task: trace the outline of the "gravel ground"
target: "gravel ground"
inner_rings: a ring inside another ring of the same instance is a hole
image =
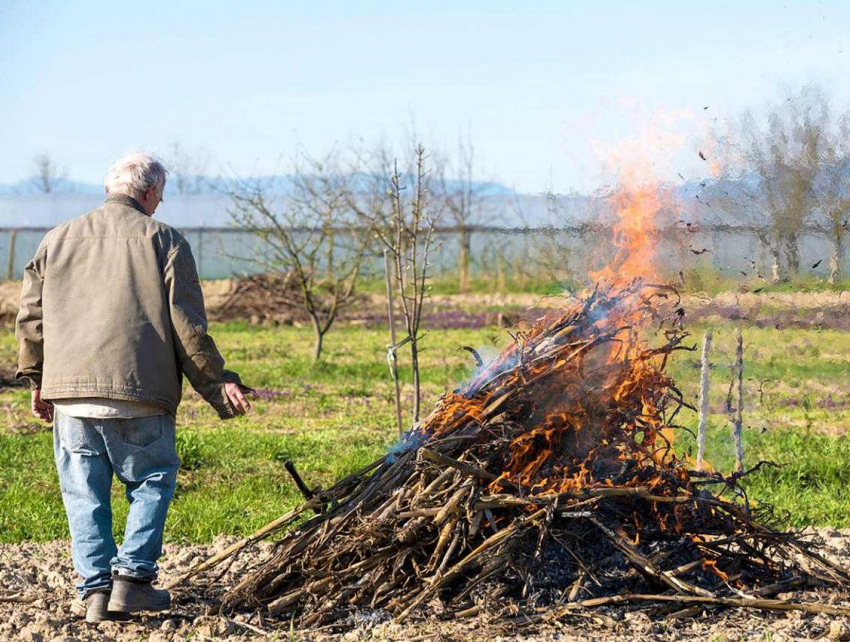
[[[548,641],[563,640],[708,640],[715,642],[730,640],[751,640],[768,641],[814,639],[850,640],[850,619],[798,613],[770,613],[740,610],[713,611],[693,619],[669,620],[653,618],[641,610],[610,609],[579,614],[560,623],[531,627],[491,620],[485,615],[461,621],[441,621],[436,617],[399,626],[379,614],[362,614],[348,631],[341,633],[328,629],[290,632],[285,625],[281,630],[244,613],[225,618],[215,613],[215,591],[209,591],[206,599],[195,589],[175,593],[174,608],[168,612],[123,623],[107,622],[92,626],[73,616],[69,610],[75,581],[67,541],[38,544],[0,545],[0,640],[22,640],[30,642],[111,642],[263,639],[267,630],[269,639],[333,641],[376,640],[486,640],[493,642],[504,640]],[[235,541],[222,536],[209,546],[167,546],[162,562],[162,584]],[[845,566],[850,565],[850,530],[819,529],[817,533],[824,539],[827,556]],[[263,542],[253,553],[238,558],[214,584],[220,590],[231,584],[271,548]],[[850,605],[850,593],[810,592],[780,595],[798,600]],[[4,601],[15,594],[28,602]],[[220,570],[204,577],[206,587]],[[439,605],[434,603],[428,611],[439,614]]]

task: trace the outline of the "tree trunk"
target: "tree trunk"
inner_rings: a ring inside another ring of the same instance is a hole
[[[411,363],[413,371],[414,404],[413,409],[413,420],[414,424],[418,422],[420,417],[420,376],[418,358],[418,347],[416,337],[413,337],[411,341]]]
[[[770,247],[771,263],[771,283],[779,283],[782,279],[780,256],[779,250],[775,247]]]
[[[459,229],[459,253],[458,257],[459,277],[459,288],[461,292],[468,292],[470,287],[470,254],[471,247],[470,238],[470,234],[466,227],[462,226]]]
[[[785,237],[784,246],[788,272],[787,276],[789,280],[796,279],[799,275],[800,262],[799,255],[799,243],[798,236],[796,234]]]
[[[404,433],[402,415],[400,389],[395,348],[397,341],[395,327],[395,318],[393,304],[393,277],[390,257],[388,248],[383,251],[387,299],[388,313],[388,322],[390,333],[391,346],[392,352],[388,354],[388,359],[391,359],[390,366],[394,384],[394,392],[398,435],[401,441]]]
[[[834,285],[842,279],[843,275],[842,262],[843,264],[843,229],[840,225],[836,225],[834,231],[833,244],[832,253],[830,257],[830,273],[829,282]]]
[[[712,339],[712,331],[707,331],[704,338],[701,361],[701,371],[699,395],[698,451],[697,456],[697,470],[702,470],[705,454],[705,443],[708,417],[709,413],[709,385],[710,367],[709,356],[711,351]]]
[[[314,332],[313,362],[317,362],[320,360],[322,352],[324,332],[317,317],[313,316],[312,319],[312,324]]]
[[[334,261],[335,239],[333,230],[328,230],[328,236],[326,258],[325,275],[327,280],[332,280],[334,273]]]
[[[408,271],[408,252],[410,245],[409,241],[406,237],[402,237],[401,245],[399,248],[399,260],[401,268],[399,275],[399,285],[400,295],[403,296],[407,293],[407,289],[410,282]]]

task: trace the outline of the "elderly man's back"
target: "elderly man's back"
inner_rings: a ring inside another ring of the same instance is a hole
[[[16,334],[20,344],[18,377],[30,381],[34,415],[54,423],[54,452],[71,535],[75,568],[81,577],[78,605],[91,623],[144,610],[161,610],[171,605],[168,593],[150,586],[156,577],[167,510],[174,491],[179,460],[176,453],[175,417],[181,396],[183,374],[224,420],[245,412],[249,407],[242,393],[238,375],[224,369],[224,361],[208,333],[202,293],[190,247],[177,231],[151,217],[162,197],[167,171],[155,159],[137,153],[113,165],[106,181],[108,197],[103,206],[48,232],[25,271]],[[113,474],[125,485],[130,506],[123,544],[117,548],[112,536],[111,487]]]
[[[54,400],[92,397],[140,402],[162,407],[163,411],[175,412],[180,399],[180,383],[174,342],[171,329],[169,298],[173,297],[166,284],[176,285],[173,275],[175,255],[184,241],[176,231],[136,210],[126,197],[117,196],[110,199],[100,208],[57,227],[48,234],[34,260],[36,270],[50,277],[44,280],[42,292],[44,360],[41,397]],[[173,295],[185,298],[186,292],[174,291]]]

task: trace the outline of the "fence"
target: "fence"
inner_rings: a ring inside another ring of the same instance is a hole
[[[475,226],[468,229],[471,277],[494,276],[500,271],[508,271],[509,275],[557,280],[569,278],[572,274],[582,275],[609,262],[616,250],[611,241],[609,228],[598,225],[581,225],[567,228],[516,228]],[[704,226],[695,232],[674,228],[666,229],[658,239],[657,251],[665,268],[672,273],[695,267],[709,268],[731,276],[758,272],[767,278],[770,273],[770,255],[752,228],[719,226]],[[215,279],[258,272],[261,268],[255,259],[269,254],[262,240],[245,230],[231,227],[189,227],[180,229],[193,248],[200,276],[206,279]],[[0,268],[6,278],[20,278],[23,270],[48,228],[44,227],[0,228]],[[832,245],[826,232],[811,228],[800,237],[800,257],[803,270],[821,276],[827,276]],[[460,234],[458,228],[440,228],[437,237],[441,249],[433,254],[434,273],[440,276],[457,273],[460,250]],[[377,274],[381,268],[381,255],[377,250],[370,264]],[[846,254],[842,260],[845,273],[850,267]]]

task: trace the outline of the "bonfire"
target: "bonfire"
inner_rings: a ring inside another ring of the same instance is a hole
[[[460,388],[444,396],[433,411],[391,453],[312,498],[274,526],[279,529],[304,514],[319,511],[277,543],[274,554],[225,596],[224,608],[259,608],[286,620],[294,616],[302,626],[337,621],[360,609],[383,609],[401,621],[436,598],[448,614],[468,614],[510,603],[526,613],[553,612],[623,601],[675,602],[679,607],[736,604],[774,608],[837,609],[819,605],[793,605],[764,598],[806,582],[840,582],[848,577],[796,537],[769,527],[773,516],[767,507],[752,507],[738,483],[742,476],[696,471],[672,447],[677,418],[686,403],[664,369],[671,353],[686,348],[677,299],[672,289],[635,282],[627,287],[596,291],[566,309],[540,318]],[[655,326],[658,345],[645,344],[641,330]]]
[[[691,348],[681,322],[684,314],[675,289],[643,280],[654,239],[641,218],[661,207],[655,193],[622,199],[618,206],[627,214],[614,232],[622,251],[599,277],[601,285],[512,333],[510,342],[494,360],[482,364],[468,381],[447,395],[388,454],[326,490],[313,492],[297,479],[308,501],[192,572],[207,569],[256,540],[301,522],[278,542],[273,553],[224,596],[223,609],[260,609],[268,615],[304,626],[346,622],[355,611],[379,610],[401,621],[427,608],[448,617],[470,616],[485,610],[511,618],[521,613],[525,622],[558,617],[594,606],[653,602],[669,613],[732,606],[845,614],[850,608],[773,599],[778,594],[803,585],[845,583],[850,577],[796,534],[779,530],[780,520],[767,505],[752,505],[740,483],[750,470],[726,476],[710,469],[699,471],[672,447],[681,414],[691,408],[665,369],[671,354]]]

